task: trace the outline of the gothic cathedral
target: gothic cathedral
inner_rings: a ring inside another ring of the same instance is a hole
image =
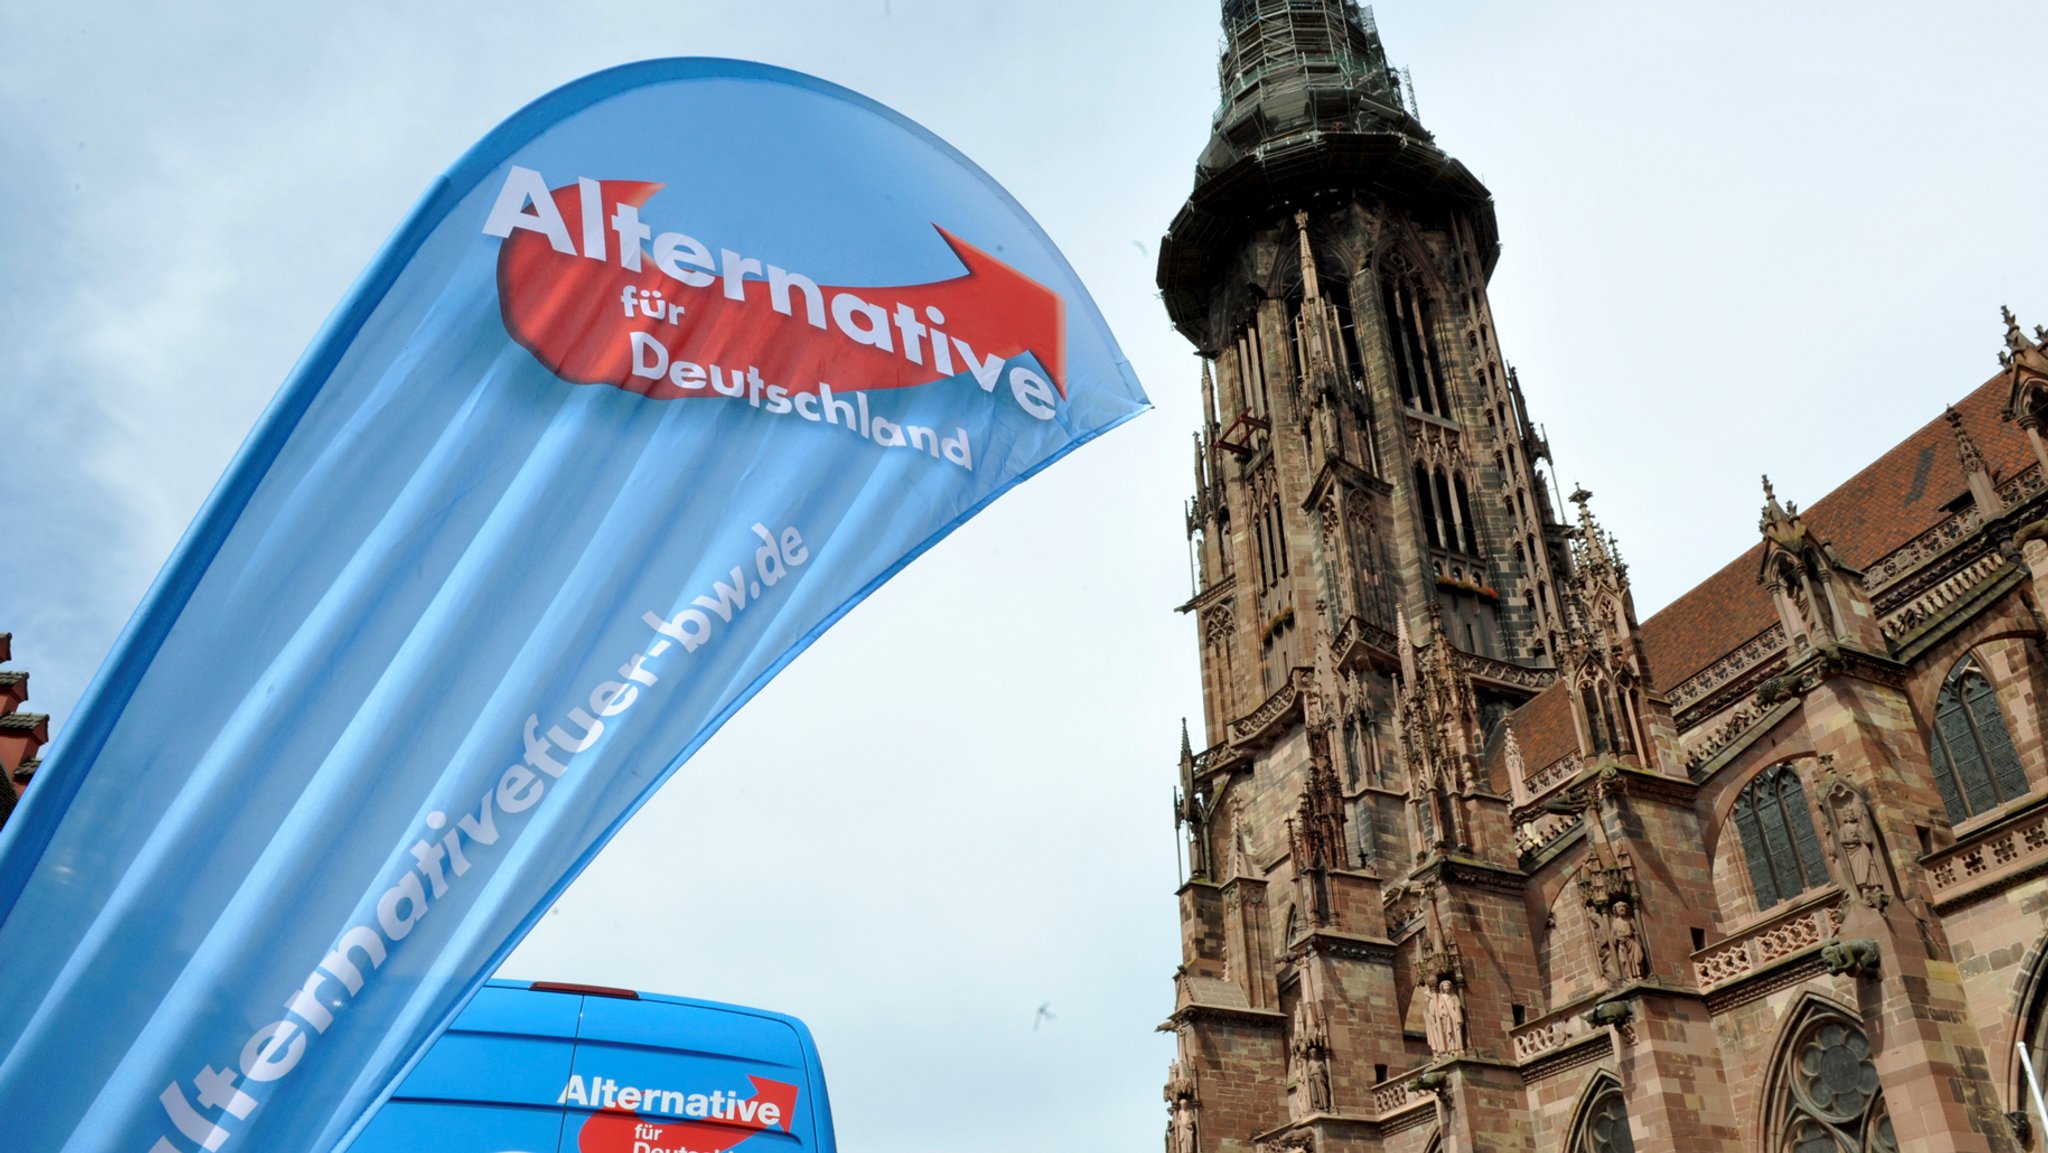
[[[1183,732],[1176,806],[1187,855],[1167,1094],[1167,1153],[1595,1153],[1647,1149],[1933,1152],[2036,1149],[2024,1065],[2048,1059],[2048,626],[2047,331],[2028,337],[2008,313],[2000,372],[1807,511],[1765,488],[1757,545],[1647,621],[1638,621],[1623,558],[1581,490],[1561,509],[1545,479],[1549,454],[1495,338],[1486,287],[1500,249],[1490,193],[1420,125],[1367,12],[1350,0],[1224,0],[1221,105],[1190,196],[1163,241],[1158,278],[1171,319],[1205,360],[1188,531],[1199,556],[1198,592],[1182,607],[1197,623],[1206,706],[1198,738]]]

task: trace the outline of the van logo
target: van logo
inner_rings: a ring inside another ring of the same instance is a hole
[[[788,1134],[799,1093],[798,1086],[749,1075],[753,1093],[743,1098],[738,1090],[716,1089],[708,1093],[624,1086],[607,1078],[572,1076],[557,1104],[594,1106],[601,1110],[587,1120],[578,1137],[578,1153],[722,1153],[762,1131],[779,1130]]]

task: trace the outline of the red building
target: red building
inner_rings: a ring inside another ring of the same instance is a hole
[[[20,711],[29,696],[28,673],[0,668],[0,771],[4,771],[9,788],[0,789],[0,824],[4,824],[39,765],[39,752],[50,736],[48,715]],[[0,633],[0,666],[11,661],[11,633]]]
[[[1637,619],[1627,568],[1583,492],[1552,501],[1548,447],[1496,339],[1487,287],[1501,248],[1490,193],[1418,121],[1367,13],[1349,0],[1225,0],[1220,107],[1190,195],[1162,243],[1158,279],[1170,317],[1205,360],[1189,529],[1200,588],[1182,608],[1197,620],[1206,715],[1182,743],[1177,811],[1189,857],[1170,1028],[1179,1043],[1166,1088],[1169,1153],[1624,1153],[1635,1148],[1764,1153],[2011,1153],[2043,1145],[2028,1118],[2017,1046],[2048,1058],[2048,335],[1987,314],[1985,358],[1928,397],[1925,426],[1805,510],[1764,486],[1757,543],[1648,621]]]

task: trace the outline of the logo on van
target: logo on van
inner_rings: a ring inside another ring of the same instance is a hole
[[[558,1100],[558,1104],[598,1107],[601,1111],[590,1117],[579,1134],[578,1153],[722,1153],[760,1132],[778,1129],[788,1133],[800,1089],[795,1085],[748,1075],[754,1093],[745,1097],[736,1089],[715,1089],[708,1093],[624,1086],[607,1078],[573,1075]]]

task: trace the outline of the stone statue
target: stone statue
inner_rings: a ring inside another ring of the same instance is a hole
[[[1834,777],[1823,796],[1823,805],[1831,833],[1831,853],[1842,883],[1872,907],[1882,909],[1889,896],[1885,873],[1867,803],[1856,789],[1841,779]]]
[[[1292,1039],[1289,1049],[1289,1079],[1300,1090],[1289,1097],[1290,1113],[1295,1119],[1313,1112],[1329,1111],[1331,1096],[1327,1035],[1309,1003],[1304,1000],[1296,1003],[1291,1029]]]
[[[1331,1107],[1330,1071],[1326,1045],[1318,1043],[1310,1047],[1307,1059],[1307,1069],[1310,1107],[1313,1112],[1328,1112]]]
[[[1609,910],[1609,926],[1613,952],[1613,979],[1624,982],[1642,979],[1646,974],[1646,959],[1638,925],[1629,900],[1616,900]]]
[[[1875,853],[1865,833],[1859,806],[1849,807],[1843,814],[1837,830],[1837,845],[1846,863],[1849,880],[1859,888],[1876,883],[1877,875]]]
[[[1189,1054],[1189,1033],[1184,1026],[1176,1031],[1176,1059],[1170,1063],[1165,1095],[1170,1111],[1166,1153],[1197,1153],[1195,1118],[1197,1087],[1193,1064]]]
[[[1440,1056],[1462,1052],[1465,1048],[1465,1033],[1462,998],[1453,981],[1447,977],[1440,979],[1435,990],[1430,993],[1426,1017],[1426,1035],[1433,1054]]]
[[[1290,1076],[1301,1089],[1292,1099],[1295,1115],[1329,1111],[1331,1098],[1328,1039],[1318,1014],[1307,998],[1296,1003],[1292,1027]]]
[[[1184,1097],[1174,1101],[1169,1126],[1169,1153],[1197,1153],[1194,1113],[1191,1102]]]

